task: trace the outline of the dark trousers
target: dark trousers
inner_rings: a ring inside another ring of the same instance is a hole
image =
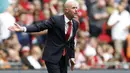
[[[57,63],[52,63],[45,61],[46,66],[48,71],[48,73],[67,73],[67,67],[66,56],[62,56],[59,62]]]

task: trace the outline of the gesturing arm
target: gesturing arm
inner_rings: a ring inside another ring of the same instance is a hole
[[[55,21],[51,18],[45,21],[41,21],[35,24],[30,25],[26,27],[22,26],[21,26],[18,24],[16,22],[14,26],[10,26],[8,29],[11,31],[20,32],[37,32],[47,29],[53,28],[54,22]]]
[[[25,27],[27,28],[27,31],[25,32],[38,32],[46,29],[50,29],[53,28],[54,22],[54,21],[51,17],[50,19],[43,21],[37,23],[30,26]]]

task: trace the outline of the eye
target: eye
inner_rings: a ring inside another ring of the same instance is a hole
[[[77,7],[72,7],[72,9],[77,9]]]

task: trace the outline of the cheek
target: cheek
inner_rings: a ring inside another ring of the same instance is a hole
[[[67,14],[72,15],[73,12],[71,10],[67,12],[69,13]]]
[[[73,14],[76,12],[73,10],[71,10],[70,13]]]
[[[75,13],[75,10],[72,10],[73,13]]]

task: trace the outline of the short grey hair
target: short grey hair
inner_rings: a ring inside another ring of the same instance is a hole
[[[79,7],[79,2],[78,4],[77,0],[67,0],[64,5],[64,8],[67,8],[69,3],[76,3]]]

